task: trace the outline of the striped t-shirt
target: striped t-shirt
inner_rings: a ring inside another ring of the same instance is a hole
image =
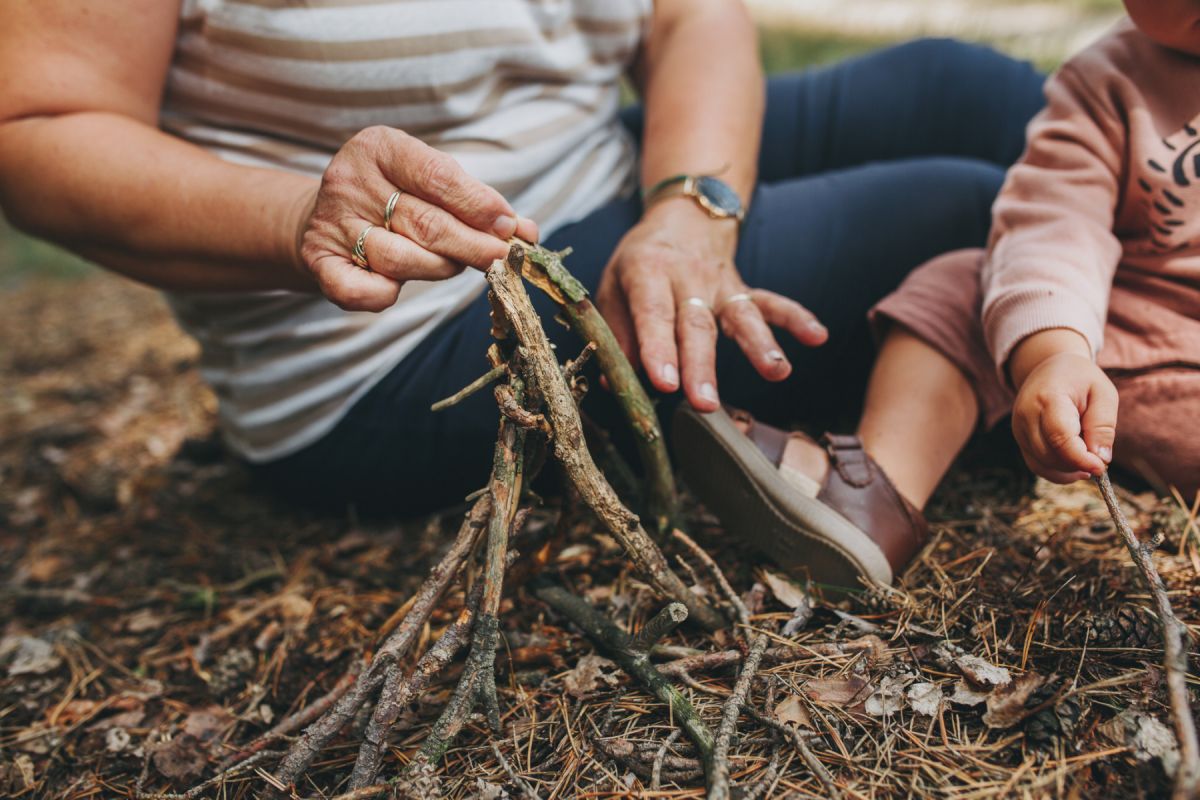
[[[230,161],[320,175],[337,149],[360,129],[379,124],[398,127],[457,159],[467,172],[503,193],[519,214],[537,220],[543,235],[583,216],[634,186],[635,147],[618,121],[619,79],[634,59],[648,23],[652,0],[185,0],[161,118],[161,127]],[[486,286],[481,272],[471,269],[448,281],[406,283],[395,306],[378,314],[342,311],[320,296],[290,292],[168,293],[180,323],[202,346],[201,372],[219,397],[222,432],[233,449],[253,461],[271,460],[298,450],[330,431],[351,405],[440,324],[470,303]]]

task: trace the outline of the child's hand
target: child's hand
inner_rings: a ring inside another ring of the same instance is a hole
[[[1049,355],[1031,368],[1021,383],[1013,410],[1013,431],[1028,466],[1040,476],[1057,483],[1068,483],[1103,473],[1111,460],[1117,420],[1118,398],[1116,387],[1089,356],[1067,351]]]

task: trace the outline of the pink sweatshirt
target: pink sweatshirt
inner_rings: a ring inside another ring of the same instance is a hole
[[[983,322],[991,354],[1002,371],[1014,347],[1027,336],[1049,328],[1071,328],[1086,336],[1104,369],[1135,371],[1176,365],[1200,367],[1200,59],[1156,45],[1126,20],[1105,38],[1068,62],[1047,84],[1048,107],[1030,123],[1026,153],[1010,171],[993,211],[993,229],[983,279]]]

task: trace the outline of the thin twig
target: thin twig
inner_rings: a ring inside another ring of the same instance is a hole
[[[730,797],[729,750],[740,712],[745,703],[753,680],[756,674],[770,638],[765,633],[759,632],[753,636],[751,646],[733,691],[724,704],[721,721],[717,730],[713,758],[713,769],[707,796],[709,800],[726,800]]]
[[[682,731],[677,728],[671,732],[669,736],[664,740],[656,754],[653,764],[650,787],[652,791],[658,791],[661,786],[661,777],[663,765],[665,759],[669,748],[679,737]]]
[[[494,740],[490,743],[492,751],[502,768],[508,776],[511,782],[522,792],[524,796],[530,800],[540,800],[539,794],[518,774],[500,749],[497,743]]]
[[[508,369],[507,364],[501,364],[494,367],[459,391],[448,397],[434,403],[431,407],[431,411],[438,412],[455,405],[481,390],[491,383],[504,375]]]
[[[1165,678],[1180,752],[1180,762],[1175,775],[1173,798],[1194,798],[1200,796],[1200,747],[1188,697],[1187,678],[1189,667],[1188,652],[1185,643],[1189,632],[1175,615],[1166,588],[1156,567],[1150,549],[1139,541],[1120,508],[1109,475],[1105,472],[1094,479],[1112,518],[1133,560],[1146,582],[1156,604],[1158,616],[1163,630]]]
[[[826,796],[834,800],[841,800],[842,794],[835,782],[832,775],[811,749],[808,743],[808,737],[795,726],[785,724],[774,718],[764,714],[751,706],[747,706],[747,711],[755,720],[775,730],[791,741],[805,763],[822,784],[826,792]]]
[[[741,598],[733,589],[723,571],[711,556],[685,532],[679,529],[675,529],[672,536],[682,543],[694,557],[702,563],[716,582],[722,593],[733,608],[736,620],[745,625],[749,619],[749,612]]]

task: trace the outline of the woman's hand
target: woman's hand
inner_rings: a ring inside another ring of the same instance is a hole
[[[497,191],[469,176],[453,158],[396,129],[380,126],[365,129],[347,142],[332,159],[319,185],[298,210],[297,259],[302,269],[314,278],[323,294],[340,307],[349,310],[380,311],[393,305],[405,280],[439,280],[455,276],[467,266],[483,269],[508,253],[507,239],[514,235],[536,242],[538,230],[532,221],[520,218]],[[375,226],[363,242],[368,268],[359,267],[350,259],[357,239],[368,225]],[[398,189],[401,193],[391,218],[391,232],[384,227],[385,207],[390,196]]]
[[[1012,370],[1020,388],[1014,404],[1013,431],[1028,466],[1038,475],[1056,483],[1068,483],[1103,473],[1111,460],[1116,429],[1118,406],[1117,390],[1105,373],[1092,360],[1089,347],[1080,335],[1065,330],[1051,330],[1030,336],[1014,352]]]
[[[674,392],[682,385],[689,401],[698,411],[715,411],[720,405],[716,378],[715,349],[718,331],[735,340],[758,371],[766,380],[781,381],[792,371],[769,326],[782,327],[803,343],[814,347],[824,342],[828,333],[810,312],[796,302],[767,290],[747,288],[733,263],[738,228],[733,221],[712,219],[689,198],[672,198],[650,207],[643,218],[620,242],[602,277],[596,301],[630,361],[641,363],[652,384],[662,392]],[[704,307],[689,301],[692,297],[703,301]],[[749,293],[750,301],[736,298]]]

